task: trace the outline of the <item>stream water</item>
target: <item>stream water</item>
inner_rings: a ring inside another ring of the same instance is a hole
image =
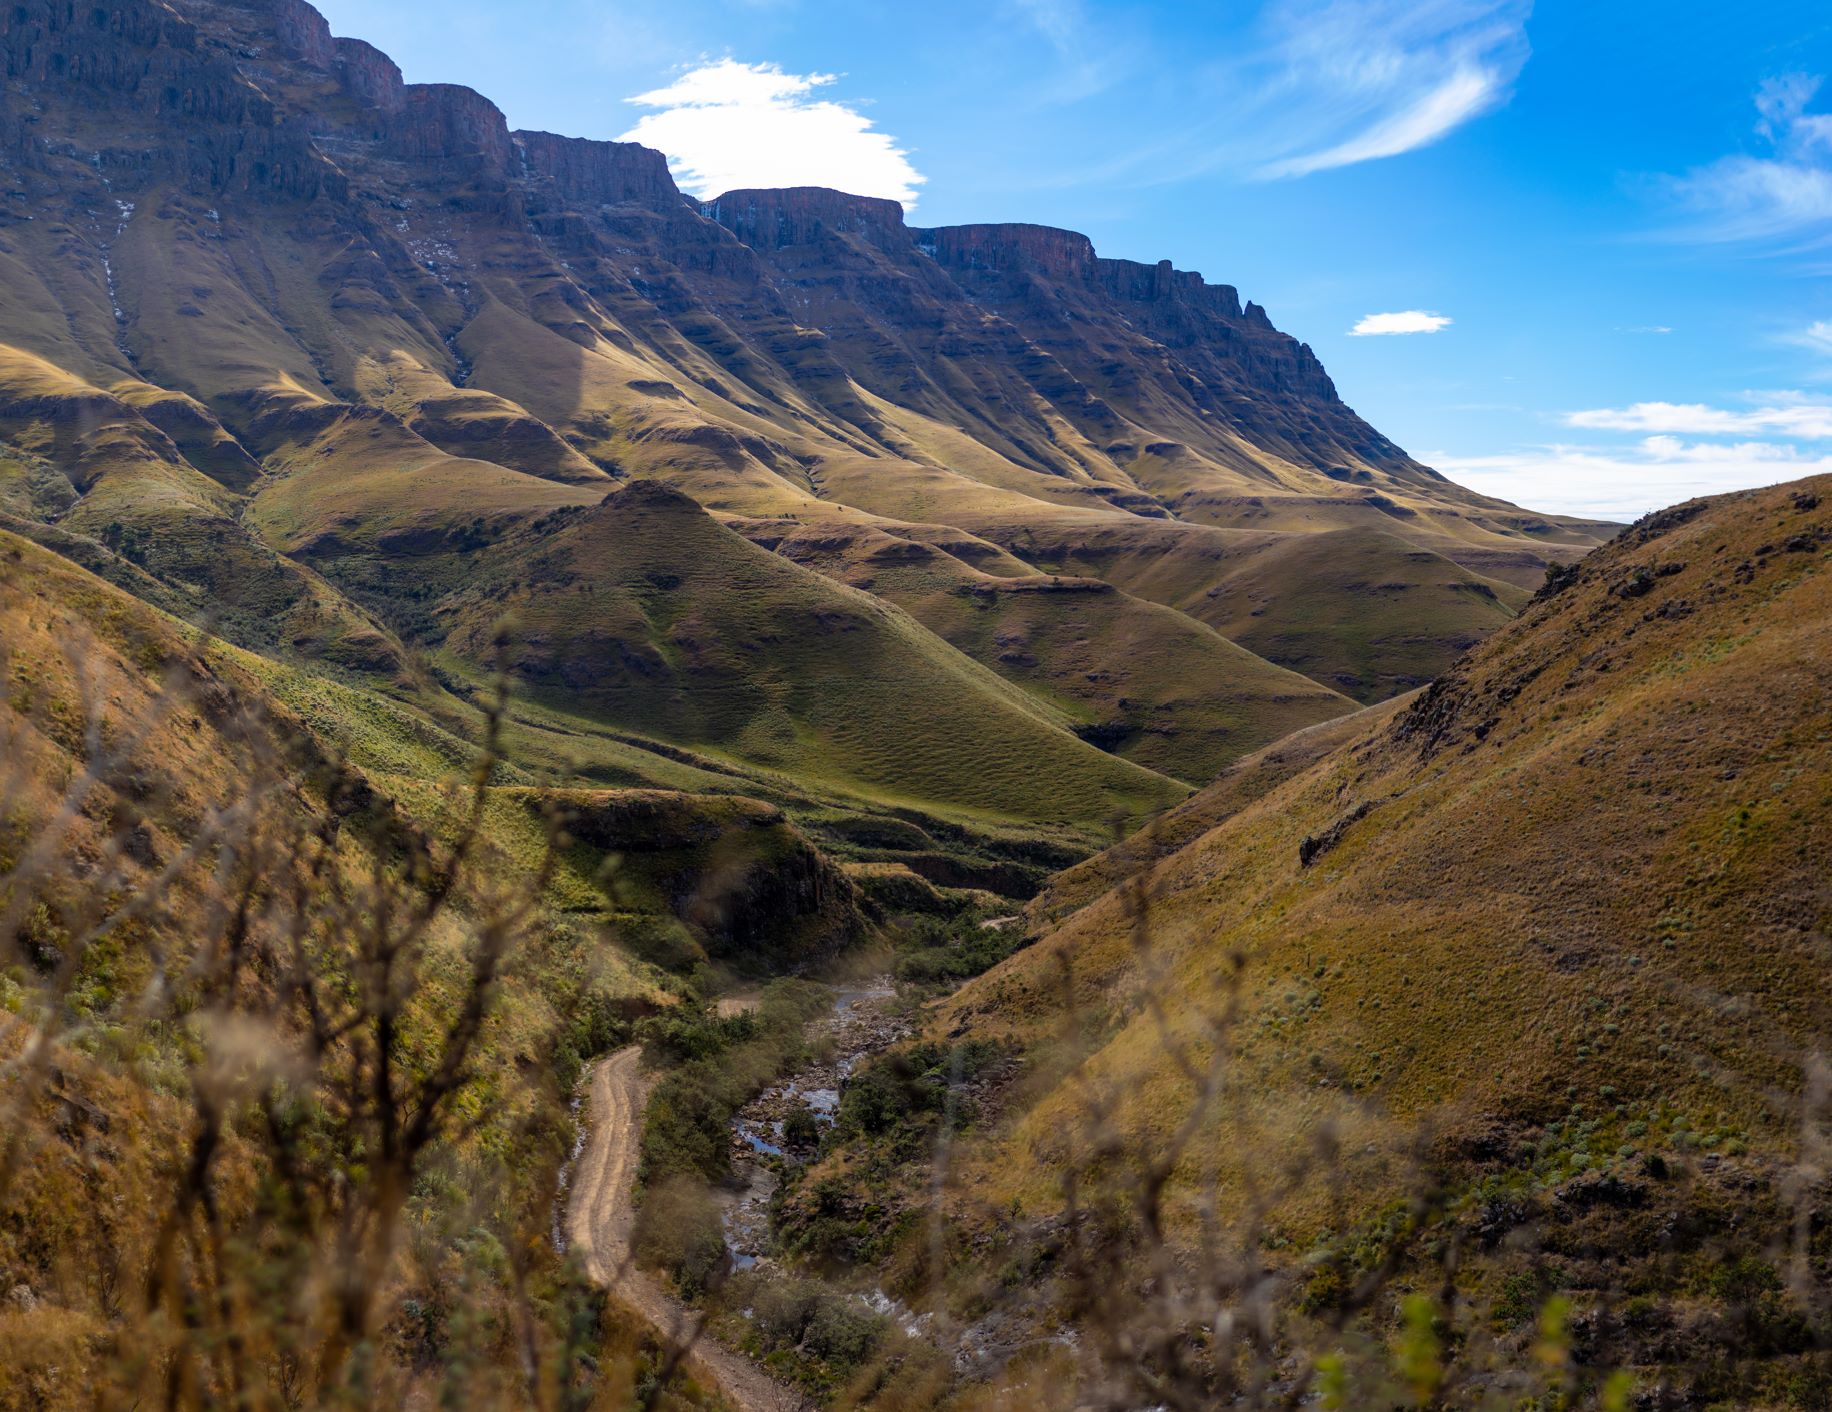
[[[811,1045],[825,1057],[794,1072],[741,1109],[730,1126],[735,1183],[724,1191],[722,1220],[726,1245],[734,1269],[769,1265],[769,1212],[783,1165],[812,1159],[813,1146],[796,1147],[783,1132],[790,1115],[807,1109],[822,1128],[836,1120],[844,1083],[862,1062],[911,1034],[910,1027],[895,1011],[895,992],[887,977],[861,986],[836,990],[833,1008],[810,1032]],[[848,1291],[861,1306],[895,1323],[909,1336],[926,1340],[947,1351],[963,1374],[984,1374],[999,1367],[1018,1349],[1042,1341],[1074,1346],[1072,1335],[1038,1336],[1022,1322],[996,1309],[965,1328],[936,1323],[936,1314],[920,1313],[876,1287]]]
[[[790,1115],[807,1109],[822,1128],[836,1121],[842,1085],[860,1062],[909,1034],[908,1026],[892,1012],[896,993],[886,977],[859,986],[837,989],[831,1013],[817,1022],[809,1037],[825,1056],[767,1089],[738,1113],[732,1124],[733,1164],[736,1186],[726,1194],[723,1222],[726,1243],[734,1268],[748,1268],[767,1258],[769,1209],[779,1182],[775,1160],[796,1161],[812,1156],[812,1150],[794,1151],[783,1135]]]

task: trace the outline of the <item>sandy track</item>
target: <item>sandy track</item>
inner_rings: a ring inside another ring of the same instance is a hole
[[[589,1279],[621,1296],[671,1342],[693,1341],[690,1360],[697,1376],[715,1386],[741,1412],[799,1412],[808,1405],[799,1394],[775,1381],[749,1360],[706,1337],[697,1337],[700,1317],[668,1292],[654,1277],[636,1268],[630,1253],[634,1220],[633,1197],[643,1110],[651,1080],[641,1072],[639,1047],[631,1046],[600,1060],[591,1070],[589,1100],[590,1134],[574,1172],[566,1216],[568,1243],[580,1256]]]

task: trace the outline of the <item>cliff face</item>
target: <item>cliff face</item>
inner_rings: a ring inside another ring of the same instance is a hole
[[[631,204],[674,214],[685,202],[673,181],[662,154],[637,144],[570,138],[543,132],[520,131],[512,135],[528,179],[537,182],[543,178],[552,182],[554,195],[569,207],[587,211],[608,206]]]
[[[9,165],[43,172],[47,157],[84,155],[104,181],[177,181],[205,195],[235,190],[308,200],[324,195],[341,200],[347,189],[302,128],[288,123],[271,100],[241,74],[234,57],[169,8],[141,0],[86,6],[39,0],[0,9],[0,53],[6,65]],[[279,16],[284,34],[300,32],[303,27],[290,9]],[[77,105],[76,111],[59,112],[60,101]]]
[[[837,370],[804,345],[785,361],[781,346],[819,344],[787,329],[764,334],[771,358],[822,403],[834,381],[852,380],[896,402],[933,378],[934,359],[1047,354],[1047,362],[976,407],[927,387],[918,410],[946,421],[1024,418],[1024,403],[1064,397],[1071,424],[1097,441],[1118,431],[1107,407],[1143,375],[1136,361],[1190,354],[1193,369],[1153,368],[1153,388],[1174,394],[1186,416],[1212,418],[1314,466],[1360,458],[1384,469],[1412,469],[1408,459],[1343,407],[1315,359],[1233,291],[1171,268],[1100,259],[1083,235],[1021,224],[911,230],[897,204],[818,189],[732,192],[695,210],[676,190],[660,155],[634,146],[511,131],[498,108],[473,90],[447,84],[406,85],[389,57],[362,41],[337,38],[304,0],[113,0],[80,8],[41,0],[0,14],[0,48],[11,85],[1,133],[15,168],[36,171],[58,155],[85,157],[110,190],[170,183],[207,200],[234,191],[266,199],[331,204],[313,218],[336,226],[400,226],[386,212],[430,200],[497,221],[498,263],[539,279],[559,263],[571,274],[559,298],[570,306],[614,302],[629,282],[671,314],[696,306],[723,323],[774,324],[860,341],[863,362]],[[1303,399],[1309,436],[1298,437],[1273,414],[1223,415],[1246,391]],[[1047,414],[1020,437],[1019,462],[1076,475],[1044,431]],[[834,410],[846,426],[876,438],[882,428],[842,396]],[[666,237],[637,252],[626,241],[649,215],[666,227]],[[730,365],[699,327],[676,330]],[[587,274],[571,258],[581,253],[608,267]],[[89,140],[104,125],[116,141]]]
[[[822,242],[829,237],[854,237],[890,249],[909,242],[900,203],[884,199],[854,196],[822,187],[731,191],[700,206],[701,214],[729,229],[743,243],[763,253]]]

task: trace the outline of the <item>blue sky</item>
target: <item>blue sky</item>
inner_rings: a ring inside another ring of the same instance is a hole
[[[523,0],[319,0],[334,29],[378,43],[417,81],[467,82],[495,99],[515,126],[661,145],[691,190],[810,181],[914,199],[916,222],[1031,221],[1087,231],[1103,254],[1174,263],[1236,286],[1319,352],[1349,403],[1410,451],[1467,484],[1538,508],[1623,517],[1699,493],[1832,471],[1832,8],[1805,0],[1561,0],[1270,0],[1185,4],[1154,0]]]

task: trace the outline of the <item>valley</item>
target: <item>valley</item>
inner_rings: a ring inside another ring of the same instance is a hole
[[[1231,1408],[1810,1409],[1832,1405],[1826,1010],[1832,898],[1832,480],[1693,499],[1624,525],[1508,505],[1449,480],[1362,420],[1311,350],[1235,287],[1033,223],[918,225],[898,202],[811,186],[686,195],[659,150],[514,128],[485,94],[404,74],[301,0],[23,0],[0,9],[0,1408],[1041,1409]]]

